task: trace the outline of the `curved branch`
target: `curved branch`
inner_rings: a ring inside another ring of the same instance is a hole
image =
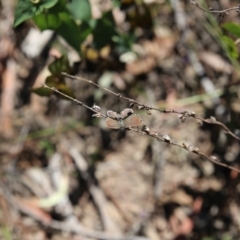
[[[240,4],[236,7],[234,7],[222,10],[213,10],[212,8],[208,9],[206,9],[200,6],[199,5],[197,2],[191,0],[190,2],[198,8],[206,12],[211,13],[227,14],[228,14],[228,12],[235,10],[235,11],[240,12]]]

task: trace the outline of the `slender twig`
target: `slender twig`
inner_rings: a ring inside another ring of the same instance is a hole
[[[142,129],[140,129],[130,128],[125,130],[130,130],[138,133],[141,135],[147,135],[158,140],[160,142],[164,142],[178,147],[184,149],[188,151],[196,154],[207,159],[216,164],[222,166],[240,173],[240,169],[233,167],[221,162],[220,161],[217,157],[213,156],[209,156],[201,152],[200,151],[198,147],[184,143],[180,144],[173,141],[168,135],[160,136],[155,132],[150,131],[150,129],[144,125],[143,125]],[[57,90],[56,88],[47,86],[46,84],[43,84],[43,86],[66,97],[70,99],[74,102],[81,103],[80,105],[92,111],[93,111],[103,117],[107,117],[103,114],[93,108],[89,107],[76,99],[75,99],[64,94]],[[226,126],[221,123],[216,121],[213,117],[210,119],[204,119],[203,120],[207,123],[218,124],[222,126],[225,130],[229,129]],[[94,83],[94,85],[113,94],[114,95],[119,95],[105,88],[100,87],[98,84]],[[184,111],[181,117],[183,119],[188,116]],[[92,83],[93,82],[85,79],[82,81],[86,81],[90,83]],[[198,117],[195,116],[196,119],[201,120],[203,119],[202,118]],[[124,97],[121,98],[128,100],[128,98]],[[70,77],[75,78],[77,77],[74,77],[69,75]],[[132,100],[136,103],[138,101]],[[139,105],[143,106],[142,104]],[[153,109],[154,111],[154,108],[150,108]]]
[[[65,94],[61,92],[57,89],[55,87],[51,87],[43,83],[42,82],[43,87],[44,87],[53,91],[71,100],[79,105],[84,107],[94,112],[95,112],[98,117],[102,117],[106,118],[106,115],[97,110],[93,107],[90,107],[85,104],[82,102]]]
[[[149,107],[133,99],[128,98],[119,93],[116,93],[104,87],[102,87],[96,83],[92,81],[81,77],[73,76],[63,72],[62,74],[70,78],[80,80],[88,83],[93,85],[98,88],[107,92],[117,97],[127,101],[130,103],[135,104],[142,107],[142,109],[151,110],[157,110],[161,112],[165,112],[167,110],[161,109],[160,109]],[[171,110],[169,111],[173,111],[175,110]]]
[[[193,118],[197,120],[205,123],[218,125],[224,129],[225,133],[231,136],[237,140],[240,141],[240,137],[236,136],[229,128],[222,123],[218,121],[213,117],[209,118],[211,119],[206,119],[202,118],[199,116],[194,112],[182,111],[178,111],[171,109],[161,109],[149,106],[148,106],[133,99],[128,98],[119,93],[116,93],[106,88],[102,87],[96,83],[90,80],[80,77],[70,75],[66,73],[62,73],[63,75],[73,79],[75,79],[83,81],[93,85],[98,88],[107,92],[117,97],[127,101],[131,104],[136,104],[138,107],[140,109],[149,111],[150,110],[158,111],[162,113],[173,113],[178,114],[181,116],[179,117],[182,122],[186,121],[187,118]],[[75,102],[78,100],[74,100]]]
[[[198,147],[184,143],[184,142],[181,144],[174,142],[168,135],[160,136],[155,132],[152,132],[148,129],[147,131],[143,129],[144,130],[134,129],[132,128],[129,130],[134,131],[142,135],[147,135],[158,140],[158,141],[167,143],[168,144],[184,149],[189,152],[196,154],[207,159],[215,164],[222,166],[240,173],[240,169],[233,167],[221,162],[220,161],[217,157],[213,156],[209,156],[201,152],[200,151]]]
[[[214,10],[210,8],[211,9],[207,9],[200,6],[199,5],[197,2],[191,0],[190,2],[197,7],[202,10],[206,12],[212,13],[229,14],[227,13],[234,10],[238,12],[240,11],[240,3],[238,6],[222,10]]]

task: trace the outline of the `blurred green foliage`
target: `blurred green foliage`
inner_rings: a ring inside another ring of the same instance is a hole
[[[238,38],[240,38],[240,25],[236,23],[228,22],[230,23],[226,23],[221,26],[230,33],[237,37]]]
[[[152,29],[153,21],[149,7],[144,4],[142,0],[135,1],[135,0],[126,1],[113,0],[113,8],[121,6],[126,13],[126,21],[129,25],[129,30],[125,32],[117,27],[113,15],[113,9],[103,12],[101,17],[97,19],[93,19],[91,7],[89,0],[74,0],[70,1],[64,0],[19,0],[15,9],[15,14],[14,27],[18,26],[26,20],[32,20],[37,27],[42,31],[47,30],[53,30],[65,39],[70,46],[71,46],[78,52],[82,59],[87,59],[94,62],[98,62],[101,57],[101,52],[104,48],[109,49],[107,54],[116,53],[120,54],[130,51],[137,38],[136,33],[132,30],[137,28],[148,29]],[[46,80],[46,84],[57,89],[62,92],[73,97],[73,93],[66,87],[64,78],[60,73],[65,72],[73,75],[73,71],[70,67],[66,56],[54,61],[49,67],[51,74]],[[32,89],[33,92],[41,96],[49,96],[54,93],[50,90],[42,88]],[[92,41],[86,45],[84,42],[89,35],[92,35]],[[111,57],[104,63],[107,67],[111,61]],[[105,54],[106,59],[109,57]]]
[[[154,20],[151,11],[157,8],[152,5],[147,5],[141,0],[113,0],[113,8],[117,6],[127,13],[125,21],[130,25],[128,30],[119,29],[115,23],[112,10],[103,13],[101,17],[97,19],[92,18],[92,10],[89,0],[73,0],[69,1],[65,0],[19,0],[15,9],[15,13],[14,28],[30,18],[41,31],[48,29],[53,30],[62,37],[78,52],[82,59],[89,59],[101,65],[100,51],[108,45],[109,52],[121,54],[132,50],[132,46],[139,38],[136,33],[136,29],[148,30],[153,29],[153,24]],[[208,14],[209,22],[205,24],[211,34],[216,32],[215,36],[226,53],[233,65],[239,65],[236,60],[239,56],[236,39],[240,38],[240,25],[236,23],[225,23],[220,27],[212,14]],[[48,67],[52,75],[46,79],[46,84],[56,88],[64,93],[73,97],[72,92],[66,87],[64,79],[61,75],[62,71],[73,75],[73,71],[70,67],[66,57],[62,57],[61,59],[57,59]],[[31,90],[42,96],[50,96],[52,91],[41,88]],[[90,34],[93,40],[87,46],[83,43]],[[110,63],[107,60],[105,66]]]
[[[48,29],[55,30],[60,35],[75,49],[82,55],[82,50],[81,45],[89,34],[93,34],[93,47],[100,49],[104,46],[112,42],[112,37],[122,35],[115,29],[117,29],[113,18],[112,11],[105,12],[100,19],[92,19],[90,0],[73,0],[69,2],[65,0],[41,0],[35,1],[23,0],[19,0],[15,10],[15,14],[14,27],[16,27],[27,20],[32,19],[37,27],[42,31]]]
[[[49,157],[55,152],[55,148],[54,146],[50,141],[46,140],[43,140],[39,142],[39,147],[45,152],[48,157]]]
[[[64,76],[60,73],[64,72],[67,73],[71,73],[71,68],[67,59],[66,55],[63,55],[63,56],[57,59],[48,66],[51,75],[47,77],[45,82],[49,87],[53,87],[65,94],[71,97],[74,97],[74,94],[72,92],[66,85]],[[52,90],[47,89],[43,87],[38,87],[40,88],[35,88],[31,89],[31,91],[41,96],[49,96],[54,93],[53,92]],[[58,94],[58,97],[66,99],[61,95]]]
[[[229,22],[222,25],[222,28],[227,31],[228,35],[226,35],[226,34],[222,36],[222,38],[226,45],[230,56],[235,59],[236,59],[240,56],[239,55],[236,42],[234,41],[235,39],[233,38],[240,38],[240,25],[236,23]],[[230,33],[231,36],[229,36]]]

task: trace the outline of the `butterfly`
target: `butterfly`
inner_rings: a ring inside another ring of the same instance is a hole
[[[142,125],[143,123],[142,119],[138,115],[134,114],[133,110],[129,108],[127,108],[122,111],[119,114],[111,110],[107,110],[106,126],[109,128],[115,129],[119,129],[123,130],[126,128],[136,127]]]

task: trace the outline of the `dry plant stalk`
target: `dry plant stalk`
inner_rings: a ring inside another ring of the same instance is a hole
[[[235,12],[240,13],[240,4],[239,4],[235,7],[230,8],[222,10],[215,10],[210,7],[209,9],[206,9],[200,6],[199,5],[198,3],[192,0],[190,2],[198,8],[204,11],[205,12],[211,13],[215,13],[219,14],[219,17],[223,18],[224,16],[229,14],[230,11],[237,11]]]
[[[114,96],[129,102],[130,106],[137,105],[138,109],[145,110],[149,113],[151,109],[163,113],[171,113],[180,114],[179,119],[183,122],[187,120],[188,118],[192,118],[196,119],[198,123],[205,123],[219,125],[225,132],[227,134],[231,136],[240,142],[240,138],[232,132],[222,123],[216,120],[215,117],[210,117],[209,119],[205,119],[199,116],[194,112],[182,111],[178,111],[171,109],[160,109],[148,106],[133,99],[128,98],[120,94],[103,87],[92,81],[84,78],[80,77],[73,76],[66,73],[61,73],[65,76],[74,79],[80,80],[89,83],[102,90],[113,95]],[[200,149],[196,146],[191,145],[184,143],[186,142],[178,143],[176,142],[167,135],[160,135],[156,132],[152,131],[144,124],[141,129],[132,128],[130,127],[125,130],[130,130],[135,132],[141,135],[148,135],[148,136],[156,139],[157,141],[162,142],[184,149],[189,152],[196,154],[216,164],[235,171],[240,173],[240,169],[233,167],[221,162],[218,158],[212,155],[209,156],[200,151]],[[101,113],[101,108],[95,104],[93,107],[88,106],[82,102],[67,95],[61,92],[54,87],[51,87],[45,84],[41,84],[45,87],[71,100],[79,105],[88,109],[94,112],[93,117],[98,117],[98,118],[102,117],[107,118],[107,116],[103,113]]]

